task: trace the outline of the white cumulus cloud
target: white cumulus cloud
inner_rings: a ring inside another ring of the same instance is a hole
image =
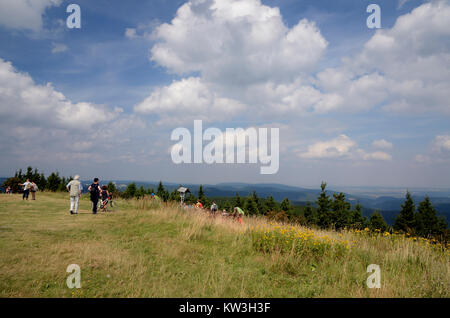
[[[382,149],[391,149],[393,148],[393,144],[392,143],[387,141],[384,139],[379,139],[381,140],[376,140],[372,142],[372,147]]]
[[[384,151],[367,152],[363,149],[357,148],[357,143],[345,134],[342,134],[337,137],[327,141],[320,141],[308,146],[308,150],[306,152],[302,152],[298,154],[299,157],[305,159],[316,159],[337,158],[359,160],[376,160],[387,161],[392,160],[392,156]]]
[[[40,31],[43,26],[42,16],[47,8],[54,6],[59,6],[62,0],[0,0],[0,25],[13,29],[22,29],[36,31]]]

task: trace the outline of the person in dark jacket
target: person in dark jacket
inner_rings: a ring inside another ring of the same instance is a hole
[[[97,214],[97,208],[100,195],[102,191],[99,185],[99,180],[98,178],[94,178],[94,182],[89,186],[88,190],[90,193],[90,199],[93,205],[92,212],[93,214]]]

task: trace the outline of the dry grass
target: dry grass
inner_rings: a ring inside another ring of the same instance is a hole
[[[348,232],[343,233],[316,231],[317,235],[327,235],[337,240],[350,241],[349,251],[339,257],[315,257],[312,253],[299,256],[279,252],[263,253],[253,248],[252,233],[256,227],[271,226],[265,218],[244,218],[244,225],[227,218],[213,217],[200,211],[180,210],[177,206],[157,203],[147,198],[140,200],[120,201],[118,212],[90,215],[90,204],[86,197],[81,202],[79,215],[71,216],[68,212],[68,199],[66,194],[39,193],[37,201],[23,202],[19,196],[0,195],[0,297],[7,297],[449,297],[449,252],[441,252],[409,240],[394,240],[382,237],[375,238]],[[69,289],[66,285],[66,267],[73,262],[81,267],[81,289]],[[378,264],[381,268],[381,289],[368,289],[365,282],[368,276],[366,269],[369,264]]]

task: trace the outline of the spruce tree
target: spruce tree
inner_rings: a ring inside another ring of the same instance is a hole
[[[352,227],[357,228],[355,229],[360,229],[364,228],[365,224],[365,221],[362,214],[362,207],[360,203],[358,202],[355,207],[355,208],[352,212]]]
[[[37,183],[37,185],[40,191],[42,191],[47,188],[47,181],[43,173],[41,173],[39,179],[39,183]]]
[[[32,180],[33,176],[33,170],[31,166],[28,166],[27,169],[27,171],[25,175],[25,179],[29,179],[30,181],[34,181]]]
[[[442,222],[438,217],[435,209],[432,205],[430,200],[427,195],[424,200],[419,204],[416,215],[416,224],[417,234],[422,236],[435,235],[442,234],[445,229],[447,228],[447,224]]]
[[[318,223],[318,219],[316,211],[313,210],[309,201],[307,201],[304,211],[304,215],[306,220],[308,224],[312,225],[316,225]]]
[[[115,183],[111,182],[109,182],[107,186],[108,188],[108,192],[113,195],[117,192],[117,189]]]
[[[375,210],[372,214],[369,221],[369,228],[372,230],[376,230],[378,229],[384,232],[384,230],[385,232],[388,228],[387,224],[383,217],[379,212],[378,210]]]
[[[255,190],[254,190],[252,194],[252,198],[254,202],[255,202],[258,208],[258,213],[261,214],[265,214],[265,207],[262,202],[262,200],[260,200]]]
[[[203,187],[204,186],[200,185],[198,193],[198,197],[202,203],[205,197],[204,190],[203,192]]]
[[[157,192],[157,196],[161,198],[162,199],[163,199],[165,191],[165,189],[162,183],[162,181],[160,181],[158,185]]]
[[[330,226],[332,221],[330,215],[330,207],[331,201],[325,190],[327,184],[324,182],[322,182],[321,187],[321,192],[316,202],[316,203],[318,207],[317,211],[318,217],[318,225],[324,228]]]
[[[238,193],[237,192],[235,198],[234,202],[234,206],[237,207],[241,207],[242,209],[242,201]]]
[[[350,210],[351,206],[350,203],[345,200],[345,196],[342,192],[338,194],[333,194],[334,199],[331,204],[332,213],[331,216],[332,223],[336,229],[341,229],[350,225],[351,223],[351,215]]]
[[[250,215],[255,215],[259,214],[259,212],[257,204],[254,200],[252,196],[249,196],[245,202],[244,206],[244,210]]]
[[[55,172],[51,173],[47,180],[47,187],[50,191],[54,192],[58,191],[59,188],[61,183],[61,179],[58,172],[54,173]]]
[[[143,186],[142,185],[136,190],[135,195],[135,197],[138,199],[143,198],[145,194],[145,190]]]
[[[178,189],[174,189],[170,194],[169,200],[174,201],[179,201],[181,200],[180,195],[180,193],[176,190]]]
[[[264,203],[264,209],[266,213],[275,211],[277,210],[276,203],[273,197],[272,196],[268,196]]]
[[[136,185],[135,183],[130,183],[127,187],[124,193],[124,195],[125,197],[131,199],[129,198],[134,198],[136,194],[137,190]]]
[[[398,216],[396,217],[394,225],[394,229],[398,231],[409,232],[413,232],[415,229],[415,206],[411,194],[407,190],[405,201],[401,206],[401,210]]]
[[[292,213],[293,208],[291,204],[289,199],[288,198],[284,198],[280,205],[280,210],[286,212],[284,213],[288,214],[288,215]]]

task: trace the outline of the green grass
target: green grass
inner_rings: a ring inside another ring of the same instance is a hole
[[[392,241],[382,237],[376,239],[347,232],[341,237],[336,233],[317,232],[341,240],[352,241],[350,247],[342,256],[283,253],[275,249],[265,253],[255,248],[253,228],[268,225],[264,219],[246,218],[243,225],[220,218],[212,219],[201,212],[181,211],[175,206],[158,205],[148,200],[119,202],[119,209],[111,213],[91,214],[89,198],[83,197],[78,215],[70,215],[68,195],[61,193],[38,193],[36,201],[22,201],[19,195],[0,195],[0,297],[449,297],[449,254],[408,240]],[[69,289],[66,285],[66,267],[71,264],[78,264],[81,269],[81,289]],[[366,287],[367,266],[373,263],[381,266],[381,289],[370,289]]]

